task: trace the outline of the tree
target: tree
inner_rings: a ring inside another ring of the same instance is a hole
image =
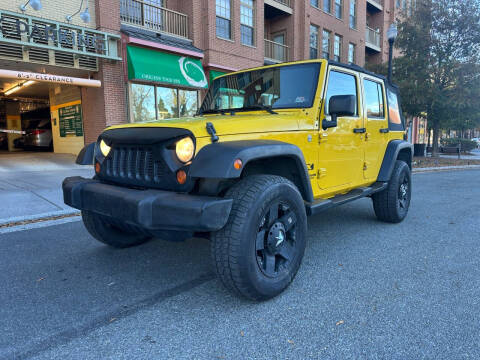
[[[433,155],[437,155],[440,130],[448,126],[452,119],[465,122],[466,117],[473,119],[476,109],[480,108],[480,88],[477,83],[480,78],[479,56],[480,52],[480,4],[474,1],[430,0],[418,0],[416,7],[411,16],[403,17],[398,24],[399,36],[395,44],[403,54],[394,60],[394,81],[400,86],[404,111],[413,117],[425,112],[429,123],[433,130]]]

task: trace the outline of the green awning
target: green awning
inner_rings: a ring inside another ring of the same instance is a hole
[[[211,70],[210,69],[209,74],[210,84],[216,77],[226,74],[226,72],[217,71],[213,70]]]
[[[128,78],[131,80],[138,80],[158,82],[173,85],[197,88],[208,88],[207,79],[200,60],[144,48],[132,46],[127,46],[128,72]]]

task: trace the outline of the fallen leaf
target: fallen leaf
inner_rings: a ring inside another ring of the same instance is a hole
[[[112,317],[109,321],[110,323],[116,320],[115,316],[113,319]]]
[[[294,344],[294,341],[292,340],[287,340],[288,343],[293,344]]]
[[[42,278],[37,279],[37,282],[44,280],[45,278],[42,277]]]
[[[112,283],[107,284],[107,286],[111,286],[115,284],[115,282],[110,282]]]
[[[338,266],[343,266],[343,264],[339,263]]]
[[[344,324],[344,320],[341,320],[337,322],[336,323],[337,326]]]
[[[240,334],[243,338],[244,334],[244,331],[240,331]]]

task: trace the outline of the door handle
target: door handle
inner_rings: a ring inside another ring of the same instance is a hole
[[[364,133],[366,132],[366,128],[354,128],[353,131],[355,133]]]
[[[383,128],[379,129],[379,132],[382,133],[389,133],[389,128]]]

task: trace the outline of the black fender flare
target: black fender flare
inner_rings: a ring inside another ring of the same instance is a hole
[[[388,143],[383,160],[377,179],[377,181],[382,182],[387,182],[389,181],[395,165],[395,163],[401,151],[407,148],[409,153],[409,158],[407,159],[407,163],[411,169],[413,154],[413,145],[405,140],[393,140]]]
[[[76,164],[83,165],[93,165],[94,160],[95,142],[85,145],[79,153],[76,159]]]
[[[189,175],[194,178],[229,179],[240,178],[243,170],[249,162],[254,160],[285,156],[294,160],[303,189],[298,189],[306,201],[313,201],[313,194],[311,186],[310,179],[302,151],[295,145],[279,141],[271,140],[243,140],[241,141],[234,141],[218,142],[207,145],[202,148],[195,157],[189,170]],[[240,159],[243,164],[242,169],[237,169],[233,166],[235,159]]]

